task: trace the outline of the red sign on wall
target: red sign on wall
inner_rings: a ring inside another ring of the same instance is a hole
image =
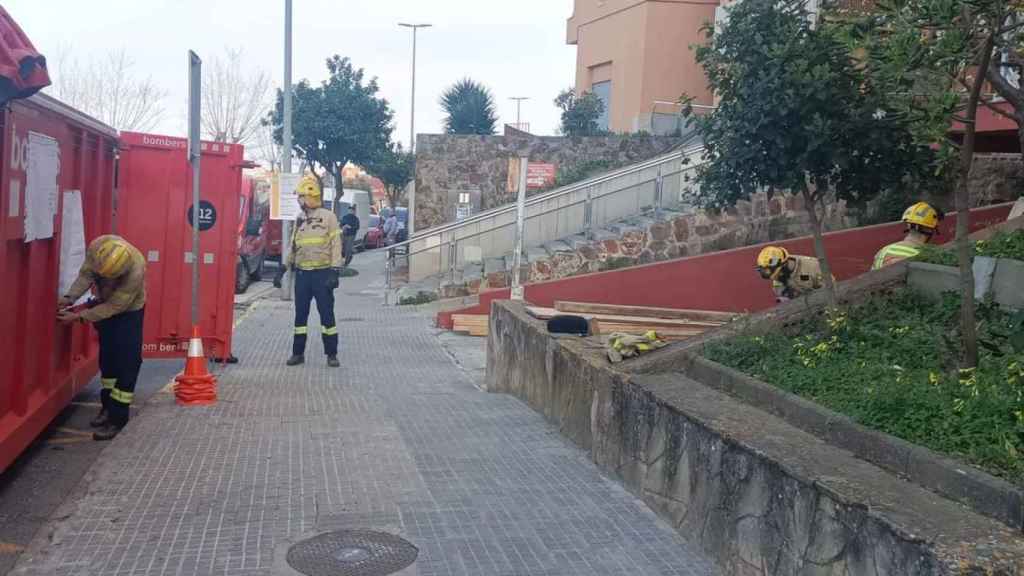
[[[555,184],[557,171],[555,164],[543,163],[529,163],[527,169],[527,190],[535,190],[549,188]]]

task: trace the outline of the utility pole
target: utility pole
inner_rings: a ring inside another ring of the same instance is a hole
[[[411,102],[410,139],[409,148],[411,152],[415,153],[415,121],[416,99],[416,72],[417,50],[417,36],[419,28],[427,28],[432,27],[432,24],[426,23],[415,24],[409,23],[399,23],[399,26],[412,29],[413,35],[412,70],[411,95]],[[408,214],[407,233],[410,238],[414,232],[415,228],[415,185],[414,183],[409,187],[408,198]]]
[[[510,100],[516,101],[516,129],[522,130],[521,115],[521,103],[526,100],[530,100],[530,97],[511,97]]]
[[[200,128],[201,108],[201,75],[202,61],[196,53],[190,50],[188,54],[189,64],[189,95],[188,132],[189,160],[192,166],[192,245],[192,287],[191,320],[194,329],[199,326],[200,320],[199,306],[200,290],[200,241],[199,237],[201,216],[200,199],[200,172],[201,150]]]
[[[282,174],[290,174],[292,169],[291,163],[292,157],[292,55],[292,0],[285,0],[285,31],[284,64],[283,112],[282,157]],[[285,266],[291,252],[291,222],[285,219],[282,223],[282,257],[281,266]],[[283,278],[281,299],[287,301],[292,299],[292,275],[286,271]]]

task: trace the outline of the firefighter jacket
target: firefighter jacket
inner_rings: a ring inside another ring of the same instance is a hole
[[[917,256],[922,248],[922,244],[909,240],[904,240],[883,247],[876,255],[873,263],[872,270],[876,270],[895,263],[899,261]]]
[[[90,287],[94,287],[94,295],[98,304],[83,311],[80,315],[84,321],[97,322],[125,312],[137,311],[143,308],[146,300],[145,285],[146,260],[139,250],[129,244],[130,261],[124,273],[114,278],[103,278],[95,272],[97,268],[96,250],[103,236],[91,244],[77,278],[68,291],[66,298],[72,301],[79,299]]]
[[[817,258],[805,256],[791,256],[787,265],[788,274],[784,274],[780,279],[773,282],[773,287],[778,300],[788,300],[797,298],[820,288],[824,285],[823,275]]]
[[[342,252],[341,231],[336,216],[328,209],[318,208],[310,212],[301,214],[295,224],[291,242],[291,251],[287,263],[301,270],[313,270],[335,268],[342,268]]]

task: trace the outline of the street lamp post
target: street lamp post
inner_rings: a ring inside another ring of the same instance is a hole
[[[282,174],[290,174],[292,169],[292,115],[293,111],[292,92],[292,0],[285,0],[285,35],[284,58],[283,113],[282,146]],[[291,223],[286,220],[282,223],[282,254],[280,266],[285,266],[291,251]],[[286,271],[283,280],[281,296],[282,300],[291,300],[292,294],[292,275]]]
[[[526,100],[530,100],[530,97],[510,97],[510,100],[516,101],[516,129],[522,130],[521,115],[521,103]]]
[[[432,27],[432,24],[426,23],[415,24],[409,23],[399,23],[399,26],[412,29],[413,35],[412,72],[411,101],[410,139],[409,148],[410,152],[415,152],[415,118],[416,96],[416,66],[417,44],[417,34],[419,29]],[[408,197],[408,219],[407,228],[408,236],[411,237],[415,230],[415,183],[409,186]]]

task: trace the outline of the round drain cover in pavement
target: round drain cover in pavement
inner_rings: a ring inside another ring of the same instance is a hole
[[[288,550],[286,558],[288,564],[294,569],[307,576],[387,576],[412,565],[418,555],[418,549],[407,541],[392,534],[366,530],[343,530],[323,534],[297,543]]]

